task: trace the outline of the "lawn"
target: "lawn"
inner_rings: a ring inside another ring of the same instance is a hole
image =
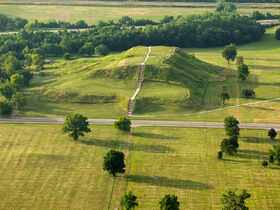
[[[177,16],[180,15],[186,16],[196,14],[201,14],[208,11],[214,11],[214,8],[209,8],[201,7],[203,8],[171,7],[131,7],[89,6],[74,6],[52,5],[0,5],[0,13],[3,14],[25,18],[30,20],[34,20],[47,21],[53,19],[74,22],[82,19],[90,23],[95,23],[99,21],[114,20],[121,18],[123,16],[130,16],[136,18],[147,18],[151,19],[158,20],[167,15]],[[259,9],[247,8],[241,8],[240,13],[244,14],[248,14],[255,10],[261,10],[265,12],[278,13],[279,9],[275,8],[263,8]]]
[[[158,209],[158,203],[161,197],[169,192],[177,195],[181,203],[181,209],[198,210],[221,208],[220,198],[225,189],[234,188],[246,189],[252,194],[252,198],[248,202],[250,209],[261,210],[277,209],[280,205],[280,178],[279,173],[280,167],[272,166],[266,169],[261,166],[261,162],[271,147],[272,142],[266,138],[266,131],[241,130],[240,147],[240,153],[233,157],[226,156],[224,160],[217,160],[217,153],[221,139],[224,137],[224,131],[219,129],[148,128],[133,128],[133,135],[127,135],[109,127],[93,126],[93,132],[79,141],[73,141],[61,133],[61,126],[25,125],[0,125],[0,156],[1,162],[0,195],[2,199],[0,209],[87,209],[102,210],[119,208],[120,197],[127,191],[132,191],[138,196],[140,205],[137,209],[144,210]],[[110,149],[117,149],[125,152],[127,169],[125,175],[117,177],[115,180],[102,170],[103,155]]]

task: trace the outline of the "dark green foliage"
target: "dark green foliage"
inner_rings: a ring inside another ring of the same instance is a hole
[[[7,100],[1,100],[0,103],[0,115],[7,116],[12,114],[13,110],[13,108],[11,102],[10,102]]]
[[[15,93],[11,99],[11,102],[16,109],[18,110],[22,110],[23,108],[26,104],[26,99],[24,95],[22,93],[18,92],[16,94]]]
[[[169,195],[169,194],[163,197],[159,203],[160,205],[160,210],[179,210],[180,203],[179,202],[177,196],[173,195]]]
[[[100,45],[98,45],[94,50],[96,55],[102,56],[107,55],[110,51],[106,45],[102,44]]]
[[[11,85],[17,89],[17,90],[21,89],[24,85],[24,76],[18,73],[11,75],[10,80]]]
[[[274,163],[274,158],[273,154],[270,154],[269,157],[269,161],[270,163]]]
[[[110,150],[104,157],[103,169],[109,172],[109,174],[113,175],[115,177],[117,173],[125,173],[125,156],[123,152],[116,151],[114,150]]]
[[[223,205],[223,206],[222,210],[249,210],[249,209],[246,205],[246,200],[251,197],[250,193],[249,193],[245,190],[240,191],[242,192],[237,192],[237,190],[230,190],[223,194],[223,196],[221,200]]]
[[[94,54],[94,47],[93,43],[89,42],[85,43],[81,48],[80,47],[79,54],[86,56],[90,56]]]
[[[255,96],[255,91],[251,89],[245,89],[243,90],[242,91],[242,97],[247,98],[255,98],[256,94]]]
[[[10,99],[11,99],[14,94],[16,93],[16,88],[15,90],[14,84],[13,86],[10,82],[6,82],[0,86],[0,92],[5,98]]]
[[[273,140],[275,139],[277,135],[277,131],[273,128],[271,128],[270,130],[269,128],[268,135],[272,141]]]
[[[262,163],[263,168],[264,167],[268,167],[268,163],[269,164],[267,160],[263,160]]]
[[[280,28],[277,28],[275,32],[275,38],[278,40],[280,40]]]
[[[129,132],[130,132],[131,128],[131,120],[125,117],[122,117],[114,123],[114,126],[120,130],[122,131]]]
[[[250,72],[249,71],[248,65],[244,64],[242,64],[238,66],[238,75],[239,79],[243,80],[243,81],[247,79],[249,75]]]
[[[224,105],[226,101],[230,99],[230,97],[229,93],[225,92],[222,92],[221,95],[222,104]]]
[[[239,122],[235,117],[231,116],[224,118],[224,125],[226,133],[229,137],[234,137],[232,136],[238,137],[239,135]]]
[[[216,9],[217,12],[226,13],[232,13],[236,12],[237,8],[235,4],[232,3],[225,0],[219,0],[217,4]]]
[[[234,61],[237,55],[237,50],[235,45],[233,44],[229,44],[231,45],[227,45],[224,49],[222,53],[223,58],[227,60],[229,64],[230,61]]]
[[[20,18],[13,18],[0,14],[0,31],[13,31],[21,29],[27,24],[27,20]]]
[[[122,197],[121,201],[121,205],[124,210],[132,210],[136,208],[138,205],[137,198],[131,191],[127,193]]]
[[[223,159],[223,153],[224,152],[220,151],[218,153],[218,159]]]
[[[237,138],[235,137],[231,137],[228,139],[223,139],[223,141],[221,143],[220,147],[222,152],[226,153],[230,155],[236,154],[237,152],[238,145]]]
[[[270,159],[273,160],[269,162],[274,163],[275,163],[279,165],[280,165],[280,144],[276,144],[278,145],[273,145],[273,147],[270,151]]]
[[[71,114],[66,117],[63,127],[63,130],[64,132],[69,134],[69,136],[76,140],[81,136],[84,136],[86,132],[87,133],[91,131],[91,130],[89,127],[89,123],[87,118],[79,114]]]
[[[63,57],[65,60],[70,60],[71,58],[71,57],[70,53],[65,53]]]

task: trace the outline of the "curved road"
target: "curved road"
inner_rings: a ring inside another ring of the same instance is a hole
[[[132,127],[142,127],[144,126],[149,127],[153,126],[158,127],[169,127],[202,128],[224,128],[223,122],[210,122],[188,121],[179,121],[159,120],[132,120]],[[0,118],[0,124],[57,124],[63,124],[64,120],[63,118],[57,118],[35,117],[12,117],[10,118]],[[274,128],[280,131],[280,124],[272,123],[241,123],[239,128],[252,129],[259,129],[266,130],[270,128]],[[116,119],[89,119],[89,123],[93,125],[113,125]]]

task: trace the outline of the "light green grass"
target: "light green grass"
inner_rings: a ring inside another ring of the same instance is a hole
[[[31,87],[25,91],[28,97],[28,103],[24,110],[24,114],[30,116],[53,116],[64,115],[73,112],[78,112],[91,117],[117,117],[126,113],[127,106],[129,97],[132,95],[136,85],[136,77],[139,64],[143,62],[147,47],[135,47],[123,53],[112,54],[108,56],[96,58],[79,58],[74,60],[68,61],[62,59],[54,60],[53,64],[48,64],[43,71],[36,75],[32,82]],[[122,72],[132,75],[125,79],[114,78],[122,74]],[[103,74],[112,74],[111,76]]]
[[[277,209],[280,205],[280,184],[279,167],[271,166],[266,169],[261,166],[261,162],[271,147],[271,143],[267,138],[265,131],[241,130],[240,147],[240,153],[234,157],[226,156],[223,161],[217,159],[217,153],[221,139],[224,137],[224,131],[217,129],[144,128],[137,128],[133,130],[133,136],[127,135],[109,127],[93,127],[93,132],[77,142],[73,141],[66,136],[62,134],[61,126],[17,125],[0,125],[0,151],[1,165],[0,194],[2,199],[0,209],[85,209],[102,210],[119,208],[120,197],[126,192],[131,190],[136,194],[139,200],[139,210],[145,210],[158,209],[158,202],[163,195],[171,193],[177,195],[181,204],[181,209],[197,210],[214,209],[221,209],[220,197],[226,189],[233,188],[247,189],[252,195],[248,203],[251,210],[261,210]],[[102,170],[103,155],[111,149],[116,149],[125,152],[127,169],[124,176],[117,177],[113,185],[113,178]]]
[[[167,15],[177,16],[180,15],[186,16],[196,14],[201,14],[208,11],[214,11],[214,8],[193,8],[159,7],[116,7],[104,6],[106,7],[98,6],[70,6],[48,5],[0,5],[0,13],[3,14],[25,18],[30,20],[34,20],[36,19],[42,21],[52,20],[52,19],[75,22],[82,19],[90,23],[95,23],[99,21],[114,20],[121,18],[123,16],[130,16],[136,18],[147,18],[151,19],[158,20]],[[250,13],[257,9],[248,8],[241,8],[239,13],[246,14]],[[265,12],[278,13],[278,9],[267,9],[263,8],[259,9]]]

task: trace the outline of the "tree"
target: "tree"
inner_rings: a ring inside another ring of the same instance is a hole
[[[263,160],[262,163],[263,168],[264,167],[268,167],[268,163],[269,164],[267,160]]]
[[[15,93],[11,99],[11,101],[13,105],[17,110],[21,110],[26,104],[26,100],[25,96],[21,93],[17,92],[16,95]]]
[[[229,64],[230,61],[234,61],[237,55],[237,50],[235,45],[233,44],[229,44],[231,45],[227,45],[224,49],[222,53],[223,58],[225,58]]]
[[[280,40],[280,27],[276,29],[275,34],[275,38],[278,40]]]
[[[242,90],[242,96],[245,98],[255,98],[256,95],[254,90],[250,89],[246,89]]]
[[[217,12],[226,13],[233,13],[237,11],[237,9],[236,5],[230,2],[223,0],[219,0],[217,4],[216,9]]]
[[[249,210],[249,209],[246,205],[246,200],[251,197],[251,196],[252,195],[245,190],[240,191],[242,192],[237,192],[237,190],[230,190],[223,194],[223,196],[221,200],[223,205],[223,206],[222,210]]]
[[[230,95],[226,92],[222,92],[221,95],[222,104],[225,105],[225,101],[230,99]]]
[[[273,128],[271,128],[270,130],[269,128],[268,135],[272,141],[273,140],[275,139],[277,135],[277,131]]]
[[[8,100],[4,99],[5,100],[0,100],[0,115],[7,116],[7,115],[11,115],[13,111],[13,109],[12,105]]]
[[[18,73],[15,73],[17,74],[13,74],[10,78],[10,82],[12,86],[13,85],[17,90],[21,89],[24,85],[24,79],[23,75],[22,75]]]
[[[87,56],[92,56],[90,55],[94,54],[94,48],[92,43],[90,42],[86,42],[88,43],[85,43],[82,47],[81,49],[80,47],[79,54]]]
[[[237,56],[236,61],[236,65],[238,66],[242,64],[244,64],[244,57],[242,56]]]
[[[123,196],[121,200],[121,204],[122,208],[124,208],[126,210],[131,210],[135,209],[138,205],[137,198],[132,192],[129,192],[127,193]]]
[[[19,70],[21,69],[21,64],[19,60],[12,54],[8,54],[5,58],[3,62],[3,67],[6,72],[9,76],[15,73]]]
[[[31,64],[34,70],[39,71],[43,69],[44,62],[44,58],[41,54],[37,53],[32,53],[31,56]]]
[[[168,194],[163,197],[159,203],[160,205],[160,210],[179,210],[180,203],[179,202],[177,198],[177,196]]]
[[[249,69],[248,65],[244,64],[242,64],[238,66],[238,75],[239,79],[243,80],[243,81],[247,79],[249,75],[250,71],[249,73]]]
[[[109,52],[109,50],[107,46],[103,44],[99,45],[94,49],[96,50],[94,50],[96,55],[101,56],[107,55]]]
[[[71,114],[67,116],[64,123],[63,130],[64,132],[70,134],[68,135],[74,139],[74,140],[78,140],[79,137],[85,135],[85,133],[89,133],[91,130],[89,127],[89,123],[87,118],[79,114]]]
[[[280,165],[280,144],[276,144],[278,145],[273,145],[273,148],[269,151],[270,155],[271,163],[275,163],[276,161],[276,164]]]
[[[115,127],[122,131],[130,132],[131,128],[131,120],[125,117],[122,117],[114,123]]]
[[[230,155],[232,155],[236,153],[237,153],[237,149],[239,146],[238,142],[237,137],[230,137],[227,139],[223,139],[223,141],[221,143],[220,148],[221,146],[221,151]]]
[[[110,150],[104,157],[103,169],[109,172],[109,174],[113,175],[115,178],[116,174],[117,173],[124,173],[125,171],[125,161],[124,163],[125,156],[123,152],[112,150]]]
[[[10,100],[12,97],[16,92],[16,91],[13,85],[9,82],[6,82],[0,86],[0,93],[6,98]]]
[[[238,137],[239,135],[239,130],[240,132],[239,126],[239,122],[235,117],[231,116],[224,118],[224,125],[226,133],[229,137]]]

